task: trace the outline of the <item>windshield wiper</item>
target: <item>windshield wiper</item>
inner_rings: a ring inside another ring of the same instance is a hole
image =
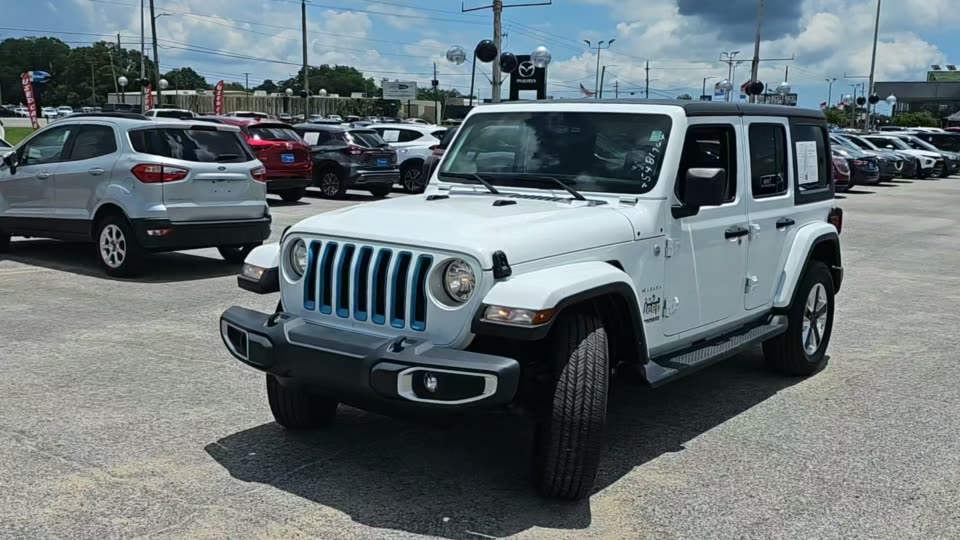
[[[216,162],[223,162],[235,160],[241,157],[239,154],[227,153],[218,154],[215,159]]]
[[[538,179],[542,179],[552,181],[573,196],[574,199],[580,201],[588,201],[583,195],[563,181],[558,178],[544,175],[536,175],[524,174],[523,177]]]
[[[447,177],[459,178],[460,179],[475,180],[485,187],[490,193],[498,195],[501,194],[492,184],[477,173],[442,173],[438,175],[440,178]]]

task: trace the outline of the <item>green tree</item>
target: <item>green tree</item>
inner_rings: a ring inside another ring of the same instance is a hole
[[[828,124],[842,127],[848,125],[850,120],[850,114],[836,107],[828,107],[824,112]]]
[[[917,112],[913,112],[899,113],[893,117],[891,123],[894,125],[907,127],[928,126],[936,127],[940,125],[938,118],[928,111],[921,111]]]
[[[175,89],[192,90],[208,90],[212,88],[205,78],[189,67],[182,67],[170,71],[163,75],[163,78],[167,80],[171,88]]]
[[[241,91],[246,90],[242,83],[236,82],[225,82],[224,86],[224,90]]]
[[[253,88],[254,91],[263,91],[269,94],[277,92],[280,88],[270,79],[265,79],[261,84]]]
[[[351,66],[327,65],[316,67],[310,66],[308,72],[310,88],[312,93],[316,94],[319,90],[324,89],[330,94],[336,94],[347,97],[353,92],[362,92],[367,95],[377,95],[379,90],[372,78],[364,78],[361,72]],[[295,77],[286,80],[279,83],[278,91],[288,88],[292,88],[296,94],[303,90],[302,79],[303,70],[301,68]]]
[[[418,88],[417,93],[417,99],[421,100],[438,101],[442,103],[445,102],[446,98],[457,98],[464,97],[458,90],[454,89],[449,90],[429,88]]]

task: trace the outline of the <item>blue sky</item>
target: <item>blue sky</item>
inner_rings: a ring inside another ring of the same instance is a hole
[[[551,6],[510,8],[504,12],[505,50],[524,55],[540,44],[550,48],[554,61],[549,70],[549,93],[557,97],[577,97],[580,83],[591,90],[595,83],[596,55],[581,42],[617,39],[611,48],[601,53],[601,65],[606,65],[605,96],[613,96],[615,83],[622,95],[643,94],[646,61],[650,61],[651,97],[674,97],[685,92],[697,96],[705,76],[709,85],[727,76],[727,66],[717,61],[722,50],[740,50],[740,58],[750,60],[757,0],[555,0]],[[489,10],[461,14],[461,0],[309,0],[308,19],[311,64],[330,63],[353,65],[378,80],[384,77],[429,83],[434,61],[439,65],[441,87],[468,90],[469,64],[455,66],[443,59],[447,47],[456,44],[470,50],[477,41],[492,36],[492,16]],[[242,82],[246,71],[253,86],[265,79],[285,79],[295,72],[300,59],[299,0],[156,0],[158,13],[170,13],[158,19],[161,66],[165,69],[189,65],[213,82],[222,79]],[[775,85],[784,79],[784,67],[790,66],[789,83],[799,95],[800,104],[814,107],[827,98],[827,78],[836,77],[834,101],[860,79],[843,79],[869,73],[875,0],[766,0],[761,58],[796,58],[792,60],[763,62],[759,79]],[[960,18],[959,0],[884,0],[877,67],[878,80],[921,80],[930,64],[960,62],[960,41],[954,37]],[[128,42],[139,37],[139,0],[0,0],[0,38],[30,35],[54,35],[76,46],[121,33]],[[477,82],[481,95],[489,95],[489,66],[482,66]],[[739,64],[734,81],[738,85],[747,79],[749,63]],[[464,0],[467,7],[486,5],[487,0]]]

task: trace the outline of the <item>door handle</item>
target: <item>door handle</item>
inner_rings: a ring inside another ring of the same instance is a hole
[[[738,238],[745,236],[749,234],[749,229],[741,226],[735,226],[728,228],[724,231],[724,235],[726,239],[730,240]]]
[[[102,168],[96,167],[98,168],[92,168],[88,170],[89,175],[97,176],[101,175],[105,172],[103,168]]]
[[[776,223],[776,228],[780,230],[786,229],[795,224],[794,220],[790,218],[780,218]]]
[[[42,171],[37,174],[37,178],[43,180],[48,179],[51,175],[51,173],[47,171]]]

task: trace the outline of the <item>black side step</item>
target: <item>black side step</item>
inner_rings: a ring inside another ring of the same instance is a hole
[[[781,334],[787,330],[788,322],[786,316],[775,316],[768,322],[738,330],[734,333],[661,356],[652,358],[651,361],[663,369],[657,370],[659,377],[649,381],[652,386],[657,386],[699,370],[736,355],[750,348],[756,344]]]

